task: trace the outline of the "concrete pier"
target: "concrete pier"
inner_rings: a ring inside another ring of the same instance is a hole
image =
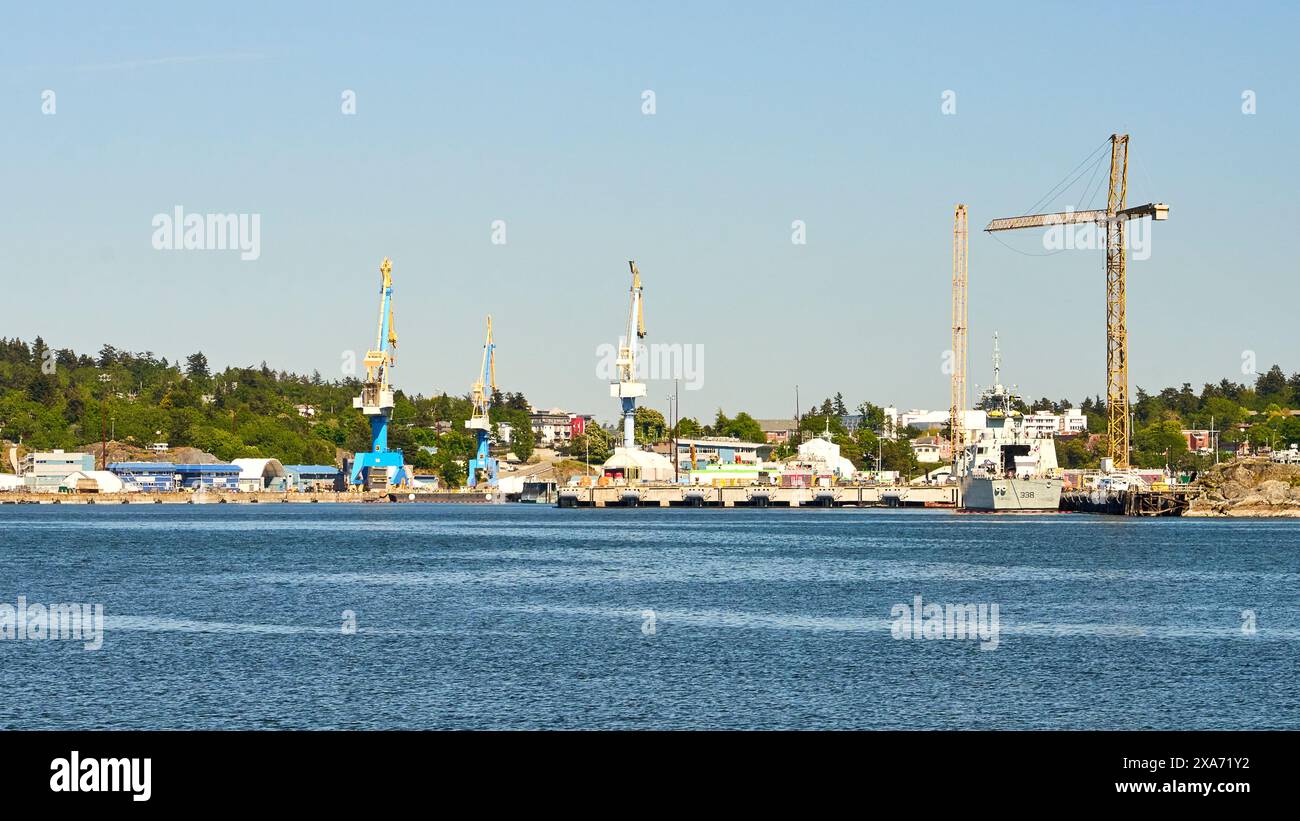
[[[133,505],[158,504],[226,504],[339,503],[458,503],[491,504],[506,502],[505,495],[502,491],[462,491],[416,492],[391,489],[387,491],[352,492],[204,492],[149,493],[145,492],[104,494],[94,493],[0,493],[0,504]]]
[[[956,507],[958,490],[956,486],[873,486],[865,485],[801,488],[756,486],[718,487],[669,484],[559,488],[557,507],[712,507],[717,508],[752,507]]]

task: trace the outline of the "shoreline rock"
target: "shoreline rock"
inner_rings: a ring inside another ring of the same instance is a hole
[[[1184,515],[1196,517],[1255,518],[1300,518],[1300,466],[1272,462],[1266,459],[1256,457],[1236,460],[1216,466],[1203,474],[1196,482],[1202,491],[1200,496],[1193,500]]]

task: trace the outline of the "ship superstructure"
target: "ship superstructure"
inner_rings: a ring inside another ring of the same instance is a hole
[[[1020,397],[1001,383],[1000,351],[996,333],[994,343],[994,384],[980,394],[979,406],[986,411],[986,427],[966,432],[967,443],[960,463],[963,467],[961,478],[962,508],[974,510],[1055,510],[1059,508],[1062,485],[1053,435],[1025,427],[1023,414],[1017,409]]]

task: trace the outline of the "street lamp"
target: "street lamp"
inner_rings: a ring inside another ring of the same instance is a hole
[[[677,438],[676,421],[678,413],[677,406],[678,399],[675,394],[667,397],[669,412],[669,421],[671,433],[670,441],[671,445],[671,456],[674,468],[674,483],[679,482],[679,456],[677,444]],[[674,380],[675,384],[675,393],[677,380]]]

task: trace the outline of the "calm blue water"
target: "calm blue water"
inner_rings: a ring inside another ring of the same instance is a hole
[[[102,602],[108,619],[103,648],[92,653],[69,641],[0,641],[1,728],[1300,728],[1300,522],[1133,520],[1081,516],[987,517],[927,511],[807,510],[559,510],[542,506],[322,505],[0,507],[0,602]],[[985,652],[969,641],[894,640],[890,631],[890,607],[921,594],[926,601],[999,604],[1000,645]],[[1241,611],[1254,609],[1259,631],[1243,635]],[[341,632],[345,609],[356,612],[356,634]],[[643,633],[644,610],[655,610],[653,635]]]

